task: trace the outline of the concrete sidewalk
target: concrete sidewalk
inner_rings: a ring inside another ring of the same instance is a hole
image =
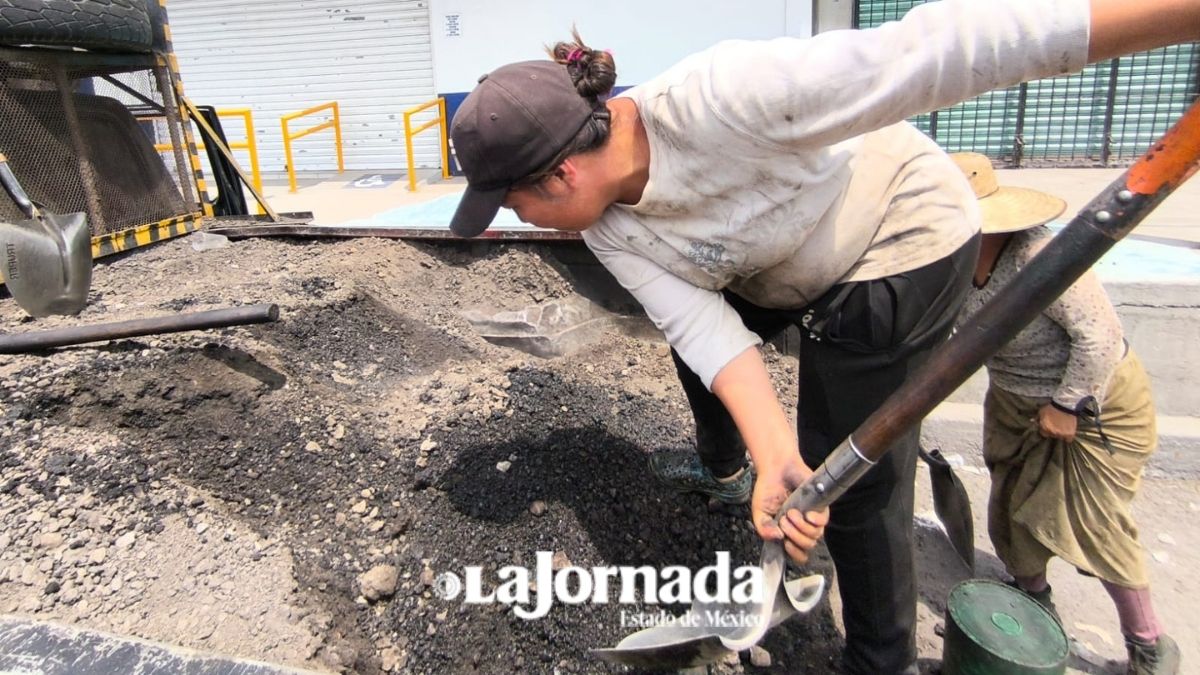
[[[298,179],[299,189],[294,193],[289,192],[286,175],[269,175],[264,178],[264,194],[277,211],[312,211],[319,224],[333,224],[367,218],[401,206],[419,203],[460,191],[466,186],[462,178],[442,179],[438,170],[428,169],[418,171],[418,191],[410,192],[402,169],[372,171],[348,171],[343,174],[329,173],[302,174]],[[1062,197],[1069,204],[1062,220],[1066,220],[1122,173],[1124,169],[1017,169],[997,171],[1001,184],[1040,189]],[[1152,213],[1136,230],[1137,235],[1169,238],[1200,243],[1200,180],[1193,180],[1181,187]],[[358,180],[374,175],[393,177],[393,181],[381,187],[367,188],[348,187]]]
[[[1075,214],[1103,189],[1122,174],[1125,169],[1017,169],[996,171],[1001,184],[1037,189],[1057,195],[1067,201],[1067,210],[1062,218],[1063,222]],[[1134,232],[1139,235],[1178,239],[1200,243],[1200,181],[1194,179],[1185,184],[1154,210]]]
[[[298,191],[290,192],[286,174],[264,176],[264,196],[275,210],[281,212],[308,211],[314,213],[314,222],[323,225],[334,225],[349,221],[367,219],[397,208],[427,201],[449,194],[461,192],[467,183],[461,178],[441,179],[440,170],[431,169],[418,171],[419,179],[417,192],[409,192],[407,179],[402,169],[372,171],[347,171],[343,174],[331,173],[306,173],[298,176]],[[373,183],[369,179],[377,174],[393,179],[378,187],[354,187],[356,182]],[[253,203],[253,198],[247,195],[248,203]]]

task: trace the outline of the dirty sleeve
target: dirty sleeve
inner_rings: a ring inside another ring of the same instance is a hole
[[[747,349],[761,344],[761,337],[746,328],[740,317],[719,291],[701,288],[675,275],[651,260],[613,245],[606,237],[602,226],[595,226],[584,232],[584,240],[603,265],[612,273],[619,283],[637,299],[651,320],[692,371],[711,389],[713,379],[731,361]]]
[[[1076,72],[1086,65],[1090,25],[1089,0],[944,0],[914,7],[899,20],[870,29],[829,31],[807,39],[782,38],[766,41],[724,41],[684,64],[672,86],[689,90],[694,112],[709,108],[709,123],[727,126],[761,142],[773,142],[786,147],[824,147],[904,120],[914,115],[949,106],[985,92],[1030,80]]]
[[[1082,400],[1092,396],[1097,401],[1104,401],[1109,380],[1119,364],[1124,352],[1123,329],[1117,313],[1094,271],[1088,269],[1081,277],[1046,308],[1045,315],[1062,328],[1070,340],[1069,355],[1059,384],[1052,399],[1067,409],[1075,409]],[[1021,262],[1022,267],[1046,246],[1047,240],[1042,240],[1020,250],[1025,259]]]

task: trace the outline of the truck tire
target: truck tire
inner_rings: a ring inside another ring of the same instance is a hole
[[[0,44],[11,45],[29,44],[63,46],[109,51],[150,52],[154,45],[154,32],[147,9],[147,0],[0,0]]]

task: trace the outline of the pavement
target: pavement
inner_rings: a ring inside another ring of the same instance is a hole
[[[1195,601],[1200,595],[1200,577],[1193,572],[1200,563],[1200,544],[1193,535],[1200,506],[1200,482],[1149,477],[1132,505],[1141,543],[1146,550],[1153,605],[1165,631],[1177,641],[1183,653],[1183,674],[1200,673],[1200,614]],[[942,642],[936,635],[938,625],[944,625],[945,598],[956,584],[970,578],[1003,579],[1006,574],[987,535],[986,508],[990,485],[986,471],[965,461],[964,453],[950,452],[948,459],[960,465],[956,472],[968,492],[973,508],[977,568],[972,576],[957,559],[934,514],[928,472],[919,465],[916,489],[916,560],[920,598],[918,609],[918,648],[922,661],[935,662],[941,656]],[[1124,675],[1125,651],[1115,609],[1098,580],[1078,574],[1069,564],[1057,559],[1050,562],[1048,577],[1063,624],[1072,641],[1072,655],[1068,663],[1068,674]]]
[[[419,203],[462,191],[466,184],[460,177],[442,181],[438,170],[427,169],[418,171],[418,189],[411,193],[402,170],[350,171],[343,173],[309,173],[298,176],[299,189],[294,193],[289,191],[286,175],[264,175],[264,193],[269,203],[278,211],[312,211],[317,223],[333,225],[348,221],[365,219],[399,207]],[[1068,202],[1066,214],[1074,214],[1122,173],[1123,169],[1017,169],[997,171],[999,183],[1043,190],[1060,196]],[[1200,244],[1200,220],[1194,215],[1200,212],[1200,180],[1195,180],[1181,187],[1149,216],[1135,231],[1138,236],[1167,238]],[[384,181],[371,180],[373,176],[384,176]],[[353,187],[356,182],[373,187]]]
[[[1015,169],[997,171],[999,184],[1037,189],[1057,195],[1067,201],[1067,209],[1063,217],[1075,214],[1102,190],[1123,173],[1124,169]],[[1150,214],[1135,230],[1134,234],[1145,237],[1162,237],[1200,243],[1200,180],[1192,180],[1179,188]]]
[[[460,177],[442,181],[438,170],[420,170],[417,192],[410,191],[403,170],[382,170],[377,171],[347,171],[343,174],[331,173],[308,173],[297,176],[298,188],[296,192],[290,192],[286,175],[264,175],[264,196],[272,207],[278,212],[313,212],[315,224],[332,225],[371,218],[400,207],[417,204],[462,191],[467,183]],[[374,176],[384,176],[384,181],[373,180]],[[370,187],[355,187],[363,184]]]

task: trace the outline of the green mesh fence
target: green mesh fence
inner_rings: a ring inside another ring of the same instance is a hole
[[[1200,43],[1187,43],[1090,65],[1079,74],[1036,81],[982,95],[963,103],[910,120],[939,143],[946,151],[979,151],[1008,166],[1117,166],[1130,164],[1178,119],[1200,92]],[[924,0],[858,0],[854,24],[862,29],[897,19]]]

